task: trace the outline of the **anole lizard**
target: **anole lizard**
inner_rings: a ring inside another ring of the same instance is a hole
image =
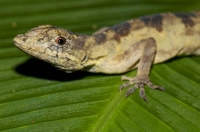
[[[133,84],[135,85],[127,90],[126,96],[128,96],[134,92],[138,88],[140,89],[139,93],[141,98],[148,102],[148,100],[145,94],[144,85],[147,84],[150,88],[155,89],[164,90],[163,87],[154,85],[149,78],[149,74],[152,63],[160,63],[170,59],[176,56],[187,55],[200,55],[200,12],[195,12],[193,13],[168,13],[158,14],[137,18],[106,28],[101,29],[92,35],[88,35],[78,34],[55,26],[47,25],[43,25],[32,29],[26,33],[17,35],[14,39],[14,42],[17,47],[30,55],[50,63],[56,67],[68,72],[77,70],[81,70],[98,73],[99,72],[110,74],[117,74],[126,72],[138,67],[137,76],[133,77],[122,76],[122,80],[129,80],[125,83],[119,87],[120,92],[124,87],[125,88]]]

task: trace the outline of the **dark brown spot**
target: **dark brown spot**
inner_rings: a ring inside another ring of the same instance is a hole
[[[116,33],[113,37],[113,39],[117,41],[119,44],[120,42],[120,36],[117,34]]]
[[[191,17],[195,17],[197,16],[193,13],[174,13],[174,15],[180,18],[186,27],[189,27],[187,26],[193,27],[195,23],[194,22],[191,18]]]
[[[106,40],[106,35],[102,33],[100,34],[98,34],[94,35],[94,38],[97,44],[100,44],[105,42]]]
[[[129,23],[125,22],[117,25],[115,25],[109,29],[111,30],[115,32],[117,33],[115,34],[118,34],[120,36],[127,36],[129,34],[131,26]]]
[[[160,32],[163,30],[162,27],[162,22],[163,18],[162,15],[158,14],[153,15],[148,16],[140,17],[140,20],[144,22],[146,26],[150,26],[151,27],[156,28],[157,31]]]
[[[122,37],[127,36],[130,32],[131,25],[127,22],[122,23],[117,25],[115,25],[109,29],[115,32],[115,34],[113,38],[114,39],[119,43],[120,43],[120,37]]]
[[[74,39],[72,47],[75,49],[82,49],[85,44],[85,42],[88,36],[84,35],[77,35],[79,36],[75,39]]]
[[[74,41],[74,45],[72,46],[76,49],[78,49],[82,48],[85,42],[85,40],[83,39],[75,39]]]

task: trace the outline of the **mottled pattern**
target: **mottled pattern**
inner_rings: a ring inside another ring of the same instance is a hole
[[[98,34],[93,35],[96,43],[99,44],[106,42],[107,38],[106,40],[106,35],[102,33]]]
[[[76,38],[70,38],[73,39],[72,46],[74,49],[83,49],[83,48],[85,44],[86,38],[87,40],[87,35],[78,35],[78,37]]]
[[[195,23],[191,18],[191,17],[195,17],[197,16],[193,13],[174,13],[174,15],[180,18],[186,27],[188,26],[192,27],[196,24]]]
[[[122,23],[117,25],[115,25],[109,29],[115,32],[115,34],[113,38],[119,43],[120,43],[120,38],[128,35],[130,32],[131,25],[127,22]]]
[[[158,14],[149,16],[141,17],[140,16],[140,20],[146,24],[144,25],[151,27],[156,28],[157,31],[161,32],[163,30],[162,27],[162,22],[163,18],[162,15]]]

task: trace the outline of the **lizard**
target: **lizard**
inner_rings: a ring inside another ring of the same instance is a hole
[[[147,102],[149,101],[145,93],[144,85],[148,85],[152,89],[157,89],[162,91],[166,90],[161,86],[154,85],[150,80],[149,77],[151,66],[154,64],[163,62],[177,56],[190,55],[200,55],[200,12],[182,13],[176,13],[163,13],[144,16],[132,19],[115,25],[111,27],[103,28],[91,35],[79,34],[51,25],[41,25],[30,30],[26,33],[17,35],[13,40],[16,46],[23,51],[32,56],[47,62],[60,69],[69,72],[80,70],[96,73],[115,74],[121,74],[134,69],[137,68],[137,72],[135,77],[123,76],[120,79],[128,81],[118,87],[120,91],[130,86],[126,93],[127,97],[137,89],[139,89],[139,96]]]

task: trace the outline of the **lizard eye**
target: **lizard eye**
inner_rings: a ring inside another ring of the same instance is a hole
[[[59,37],[56,39],[56,43],[59,45],[64,45],[66,43],[66,39],[63,37]]]

